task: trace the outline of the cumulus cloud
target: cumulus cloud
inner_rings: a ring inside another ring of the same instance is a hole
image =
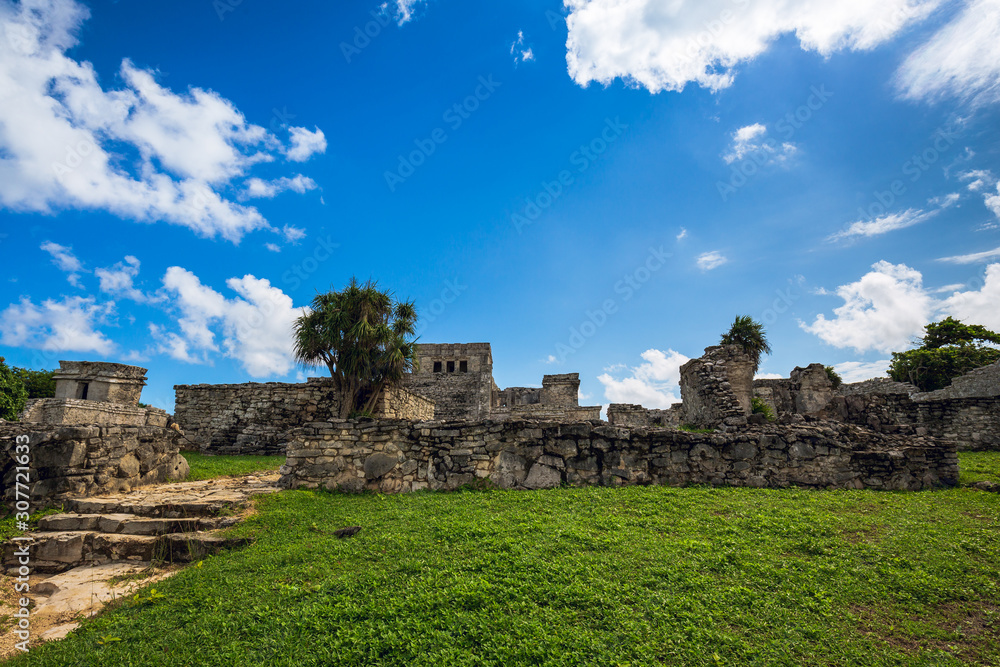
[[[924,334],[923,327],[933,320],[951,316],[964,321],[983,325],[993,329],[1000,327],[1000,263],[988,266],[981,288],[955,292],[943,301],[934,295],[940,291],[926,288],[920,272],[905,265],[880,261],[872,266],[872,270],[857,281],[837,288],[836,293],[845,303],[833,311],[834,316],[829,319],[821,313],[812,324],[800,323],[801,327],[831,345],[840,348],[853,348],[860,353],[871,350],[885,353],[907,349],[912,341]]]
[[[697,266],[704,271],[712,270],[725,264],[730,260],[718,251],[711,251],[702,254],[696,259]]]
[[[106,323],[115,313],[115,302],[98,303],[93,297],[64,297],[60,302],[49,298],[37,306],[29,297],[22,297],[19,303],[9,305],[0,315],[0,342],[7,346],[31,348],[54,351],[91,352],[106,356],[114,352],[115,346],[110,339],[96,328]]]
[[[80,287],[79,277],[79,273],[84,270],[82,262],[73,254],[72,248],[64,246],[48,241],[39,246],[44,251],[48,253],[52,256],[52,262],[61,270],[67,273],[67,279],[69,283],[76,287]]]
[[[715,91],[731,86],[737,66],[762,54],[781,35],[794,34],[802,48],[828,56],[840,50],[869,50],[890,39],[902,29],[927,16],[942,0],[886,0],[882,2],[851,0],[830,3],[823,0],[673,0],[563,0],[568,11],[567,63],[570,76],[582,87],[593,81],[608,84],[618,77],[656,93],[665,90],[680,91],[690,82]]]
[[[1000,0],[970,0],[952,20],[906,59],[897,72],[896,83],[904,98],[938,100],[947,96],[956,97],[977,104],[988,104],[1000,100]]]
[[[237,243],[246,233],[271,227],[258,210],[228,201],[219,192],[259,162],[273,161],[276,154],[296,150],[297,128],[291,128],[292,148],[286,149],[274,134],[248,122],[230,102],[214,92],[193,87],[180,95],[160,85],[153,74],[124,59],[119,72],[123,88],[105,91],[90,63],[77,61],[67,55],[90,12],[75,0],[31,0],[17,4],[0,0],[0,81],[6,102],[0,106],[0,206],[13,210],[49,213],[64,208],[106,211],[123,218],[147,222],[160,221],[185,226],[206,237],[220,236]]]
[[[243,198],[273,198],[284,191],[291,191],[301,194],[318,187],[314,180],[300,174],[291,178],[283,177],[267,181],[260,178],[253,178],[247,180]]]
[[[768,129],[763,124],[757,123],[737,129],[732,135],[732,143],[723,158],[727,165],[751,156],[759,164],[780,163],[785,161],[797,152],[797,148],[793,143],[785,142],[780,144],[776,141],[767,137]]]
[[[291,161],[298,162],[305,162],[314,154],[326,152],[327,144],[324,133],[317,127],[312,131],[302,127],[293,127],[289,129],[291,144],[285,152],[286,157]]]
[[[840,363],[834,366],[835,371],[839,374],[845,383],[850,383],[859,382],[873,378],[886,376],[891,360],[887,359],[871,362],[852,361]]]
[[[95,274],[98,278],[101,291],[105,292],[117,297],[126,298],[141,303],[152,300],[148,296],[134,286],[134,280],[139,274],[141,263],[135,256],[126,256],[123,262],[117,263],[111,267],[95,269]]]
[[[688,357],[669,349],[665,352],[657,349],[649,349],[641,354],[644,363],[630,369],[628,377],[616,378],[607,372],[597,377],[604,387],[605,398],[612,403],[622,403],[639,404],[647,408],[664,409],[681,400],[679,386],[680,366],[689,361]],[[619,369],[624,367],[616,365],[608,369]]]
[[[213,354],[222,354],[238,361],[252,377],[286,376],[294,366],[292,343],[293,322],[303,311],[294,307],[291,298],[265,280],[249,275],[228,280],[227,285],[237,296],[228,298],[202,283],[194,273],[177,266],[168,269],[163,279],[164,288],[171,301],[171,305],[179,311],[178,332],[151,324],[150,331],[160,351],[178,360],[190,363],[209,363]]]

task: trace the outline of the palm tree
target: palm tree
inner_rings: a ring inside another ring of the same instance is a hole
[[[294,355],[299,362],[308,366],[327,365],[340,399],[339,417],[347,418],[354,412],[371,412],[385,387],[401,380],[403,375],[414,369],[416,356],[415,324],[417,316],[413,302],[396,302],[391,292],[379,290],[376,283],[369,281],[362,285],[354,278],[341,292],[333,291],[315,295],[311,305],[311,311],[299,317],[295,323]]]
[[[762,325],[754,320],[749,316],[737,316],[729,331],[721,337],[721,345],[738,345],[753,361],[753,369],[755,374],[759,367],[762,354],[771,354],[772,350],[769,345]]]

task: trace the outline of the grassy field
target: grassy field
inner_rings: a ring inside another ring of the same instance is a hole
[[[185,481],[195,481],[260,472],[273,472],[278,470],[285,460],[285,456],[208,456],[195,452],[181,452],[190,465],[190,473]]]
[[[538,492],[508,491],[349,496],[310,491],[285,492],[257,500],[260,512],[233,532],[257,537],[252,547],[211,558],[156,586],[162,596],[129,600],[85,625],[66,640],[36,649],[13,665],[659,665],[1000,665],[1000,495],[963,488],[917,493],[634,487],[630,488],[568,488]],[[984,479],[1000,475],[1000,454],[971,456]],[[354,539],[336,539],[332,531],[351,524],[364,527]]]

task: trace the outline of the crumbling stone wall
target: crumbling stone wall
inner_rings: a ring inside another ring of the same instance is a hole
[[[648,409],[636,404],[611,404],[608,409],[608,423],[614,426],[635,427],[679,427],[681,424],[682,404],[676,404],[665,410],[657,409]]]
[[[307,382],[299,384],[277,383],[255,383],[220,385],[175,385],[175,409],[174,420],[184,432],[190,446],[195,445],[204,452],[214,454],[279,455],[285,452],[288,431],[307,422],[335,418],[339,415],[339,399],[331,378],[309,378]],[[418,420],[434,417],[434,402],[399,388],[389,390],[388,402],[384,398],[376,407],[375,415]]]
[[[681,423],[699,428],[738,427],[747,423],[747,417],[751,412],[751,401],[753,390],[753,365],[751,360],[737,345],[706,347],[704,356],[687,362],[680,369],[680,384],[682,396]]]
[[[543,376],[542,388],[540,399],[540,403],[549,406],[577,407],[579,403],[579,393],[580,381],[578,372],[569,374],[547,375]]]
[[[579,406],[579,390],[580,382],[578,373],[556,375],[544,375],[542,389],[517,387],[502,390],[494,389],[491,410],[488,416],[492,420],[523,419],[570,422],[579,421],[600,420],[601,406]]]
[[[726,433],[699,434],[670,429],[632,429],[587,423],[557,424],[513,420],[504,422],[316,422],[294,431],[280,483],[286,488],[325,488],[357,492],[367,489],[390,493],[427,489],[450,490],[485,479],[504,489],[541,489],[562,485],[707,484],[719,486],[845,488],[916,490],[958,483],[957,455],[954,445],[921,437],[878,434],[849,424],[822,422],[796,426],[756,426]]]
[[[140,486],[185,478],[189,471],[188,463],[180,454],[180,434],[172,429],[149,426],[82,426],[64,427],[16,423],[0,423],[0,477],[5,500],[13,500],[16,490],[18,461],[15,457],[18,436],[29,437],[29,494],[38,509],[38,503],[58,501],[69,497],[126,492]]]
[[[60,361],[60,368],[54,374],[56,399],[78,399],[135,406],[139,404],[147,370],[139,367],[116,363],[75,361]]]
[[[990,365],[975,369],[964,375],[954,379],[949,386],[932,392],[917,393],[912,397],[917,401],[931,401],[962,398],[987,397],[995,397],[1000,395],[1000,361]]]

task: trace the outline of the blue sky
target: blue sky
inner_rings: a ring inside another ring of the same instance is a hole
[[[417,302],[424,342],[492,342],[499,386],[538,384],[545,373],[581,372],[583,403],[635,402],[660,408],[677,399],[677,367],[715,342],[737,313],[763,320],[774,349],[760,373],[782,376],[813,361],[836,365],[850,381],[880,375],[892,350],[904,350],[927,322],[949,315],[1000,329],[1000,1],[810,0],[463,2],[456,0],[321,3],[212,0],[147,3],[0,0],[0,353],[13,365],[52,369],[59,359],[112,360],[149,368],[145,401],[171,409],[174,384],[297,380],[305,372],[290,360],[288,326],[317,291],[341,287],[355,274]]]

